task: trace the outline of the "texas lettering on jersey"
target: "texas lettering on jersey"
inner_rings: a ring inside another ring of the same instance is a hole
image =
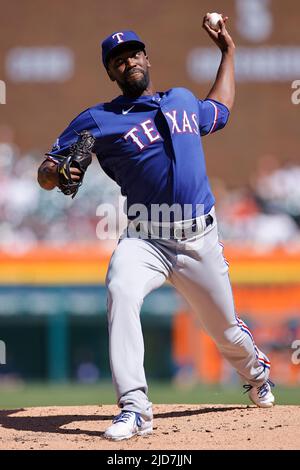
[[[131,138],[137,145],[141,150],[145,148],[146,144],[142,140],[140,137],[141,133],[145,136],[150,144],[157,140],[162,139],[156,128],[154,123],[150,118],[147,121],[141,122],[139,126],[131,128],[124,136],[124,140]],[[188,114],[184,109],[182,117],[183,118],[178,120],[177,110],[172,110],[174,111],[165,113],[165,116],[171,120],[172,126],[171,134],[177,133],[179,134],[188,132],[189,133],[199,135],[199,127],[197,121],[197,116],[195,113],[191,114],[190,118],[189,120]]]
[[[206,173],[205,161],[201,138],[222,128],[226,125],[229,115],[228,107],[214,100],[199,100],[186,88],[174,88],[163,93],[157,93],[153,96],[142,96],[136,99],[120,96],[110,102],[97,105],[86,110],[74,119],[62,134],[57,142],[59,150],[53,150],[60,154],[67,154],[70,146],[76,139],[78,133],[85,129],[89,130],[96,139],[95,152],[102,169],[120,186],[122,194],[127,197],[127,205],[138,203],[148,206],[159,203],[180,204],[204,205],[205,212],[209,212],[215,201],[211,191]]]
[[[146,144],[143,144],[143,143],[139,137],[139,136],[142,132],[146,137],[147,138],[149,143],[152,143],[160,139],[161,139],[161,137],[156,128],[152,120],[150,119],[140,123],[139,127],[136,127],[136,126],[132,128],[124,135],[124,139],[127,140],[130,138],[141,150],[145,148]]]
[[[188,114],[186,110],[183,110],[182,116],[181,120],[177,115],[177,110],[173,110],[172,112],[167,112],[166,115],[171,121],[172,123],[172,129],[171,133],[174,134],[175,132],[180,133],[186,133],[184,132],[194,133],[199,136],[199,126],[197,120],[197,114],[193,113],[190,115],[190,119],[189,120]]]

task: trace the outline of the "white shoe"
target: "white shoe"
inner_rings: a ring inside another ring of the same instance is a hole
[[[257,387],[247,384],[243,386],[246,390],[246,392],[249,392],[249,397],[252,402],[259,407],[266,408],[272,407],[275,403],[275,398],[270,388],[275,386],[269,379],[261,385]]]
[[[119,415],[114,418],[113,423],[105,432],[104,435],[105,438],[114,440],[119,441],[119,440],[128,439],[136,435],[144,435],[152,433],[153,427],[153,420],[145,421],[138,412],[126,411],[123,410]]]

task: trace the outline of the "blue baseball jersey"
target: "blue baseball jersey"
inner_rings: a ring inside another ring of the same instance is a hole
[[[103,171],[120,186],[122,195],[127,196],[127,208],[135,204],[143,204],[150,210],[152,204],[189,205],[193,208],[191,217],[198,215],[197,205],[203,205],[205,214],[209,212],[215,201],[207,177],[201,137],[212,133],[224,127],[229,117],[229,109],[223,104],[212,99],[199,100],[186,88],[174,88],[165,92],[161,92],[151,96],[142,96],[136,99],[120,96],[110,102],[96,105],[85,110],[75,118],[57,140],[51,152],[64,155],[68,153],[70,145],[77,141],[78,133],[85,129],[90,131],[96,139],[94,150]]]

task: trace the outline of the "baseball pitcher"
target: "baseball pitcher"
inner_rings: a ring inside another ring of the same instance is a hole
[[[118,184],[127,200],[128,227],[123,233],[111,258],[106,278],[111,370],[120,412],[105,433],[106,438],[118,440],[151,433],[153,426],[152,404],[149,400],[144,367],[144,346],[140,318],[140,310],[145,296],[168,280],[187,301],[198,316],[203,327],[213,339],[221,353],[237,371],[252,402],[261,407],[271,407],[274,401],[269,378],[270,362],[264,353],[258,349],[248,327],[236,314],[226,262],[219,241],[214,199],[206,172],[202,138],[223,128],[227,123],[234,101],[235,90],[234,67],[235,45],[226,28],[227,17],[223,16],[219,23],[220,31],[210,28],[207,14],[203,20],[203,27],[221,52],[221,60],[214,83],[206,98],[201,100],[186,88],[173,88],[163,92],[157,91],[150,78],[151,65],[144,43],[135,32],[124,30],[113,33],[102,42],[102,59],[109,78],[120,87],[122,94],[110,102],[95,105],[79,114],[60,136],[38,170],[38,181],[43,188],[48,190],[59,187],[64,194],[75,196],[94,153],[103,171]],[[157,211],[157,207],[166,209]]]

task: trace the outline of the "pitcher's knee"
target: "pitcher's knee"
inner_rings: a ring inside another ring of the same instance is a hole
[[[134,283],[127,280],[114,279],[107,282],[107,286],[108,296],[109,302],[116,303],[120,304],[121,306],[135,304],[141,304],[143,300],[143,296],[142,294]]]

